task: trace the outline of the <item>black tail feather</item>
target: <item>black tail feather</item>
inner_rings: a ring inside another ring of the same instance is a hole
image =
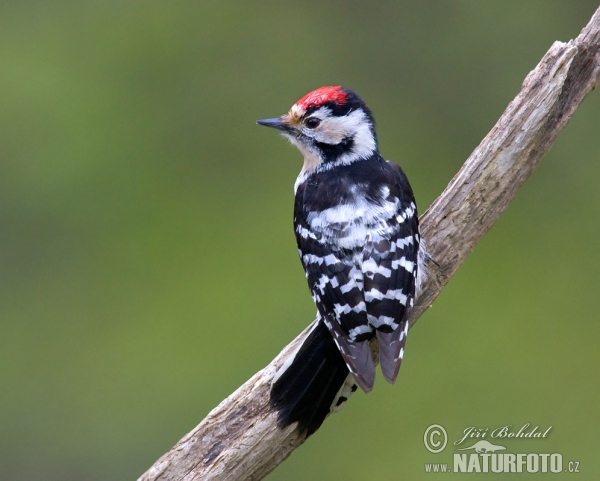
[[[273,384],[271,391],[270,405],[278,411],[278,422],[280,427],[284,428],[295,422],[299,423],[299,429],[306,432],[308,437],[319,428],[330,411],[336,395],[348,377],[349,371],[328,329],[321,319],[310,333],[296,354],[292,362]]]

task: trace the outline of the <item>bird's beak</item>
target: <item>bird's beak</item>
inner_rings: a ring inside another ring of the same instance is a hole
[[[284,131],[288,131],[290,129],[290,125],[281,118],[272,118],[268,119],[258,120],[256,122],[257,124],[273,128]]]

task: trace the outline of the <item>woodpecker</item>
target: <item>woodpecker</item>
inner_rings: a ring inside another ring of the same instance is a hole
[[[397,164],[387,161],[379,154],[373,114],[356,93],[340,86],[326,86],[310,92],[294,104],[287,114],[277,118],[258,120],[258,124],[279,130],[303,155],[304,163],[295,183],[294,228],[300,258],[317,310],[317,321],[301,346],[276,373],[271,391],[271,405],[278,409],[280,425],[285,426],[295,422],[310,435],[317,429],[329,413],[338,410],[358,386],[366,393],[372,390],[375,378],[375,365],[370,344],[377,350],[383,376],[390,384],[395,381],[402,361],[408,329],[408,317],[423,276],[424,250],[420,236],[416,203],[407,177]]]

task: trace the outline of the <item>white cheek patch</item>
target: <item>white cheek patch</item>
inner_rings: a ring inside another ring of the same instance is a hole
[[[310,116],[321,119],[321,123],[318,128],[313,130],[305,129],[305,134],[313,138],[318,142],[334,145],[338,144],[344,140],[344,138],[348,136],[347,131],[344,125],[340,120],[346,117],[337,117],[331,116],[331,110],[328,108],[322,108]]]
[[[316,129],[309,129],[304,126],[302,130],[305,135],[314,139],[318,142],[335,145],[341,142],[346,138],[353,138],[354,143],[353,152],[358,154],[369,153],[373,151],[376,147],[374,137],[371,131],[371,123],[363,110],[356,110],[347,115],[339,117],[333,116],[331,111],[328,107],[323,107],[313,113],[310,117],[320,118],[321,122],[320,126]]]
[[[353,141],[352,147],[350,151],[342,155],[334,162],[319,165],[320,169],[329,170],[336,166],[349,164],[355,161],[367,158],[376,150],[376,143],[374,135],[372,131],[372,125],[368,117],[364,111],[359,109],[354,111],[347,115],[340,117],[330,116],[323,118],[320,127],[313,131],[306,132],[306,135],[312,137],[318,142],[334,145],[338,144],[346,138],[351,138]],[[322,111],[329,113],[329,109],[325,108],[317,112],[317,116],[321,118]]]
[[[368,157],[376,148],[375,138],[371,129],[372,125],[364,111],[357,110],[346,116],[339,118],[339,122],[343,127],[346,132],[346,137],[352,137],[354,142],[351,152],[347,153],[340,157],[339,164],[350,163],[358,159]]]

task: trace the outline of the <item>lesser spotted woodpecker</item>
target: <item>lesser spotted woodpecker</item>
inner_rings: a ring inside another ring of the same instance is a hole
[[[296,422],[310,434],[316,430],[328,414],[341,406],[358,385],[367,393],[372,390],[375,378],[375,366],[370,345],[376,338],[383,377],[390,383],[395,382],[402,359],[408,330],[408,318],[423,272],[423,253],[419,231],[417,210],[412,190],[405,174],[397,164],[384,160],[378,150],[374,119],[371,112],[357,94],[346,88],[330,86],[317,89],[303,97],[284,115],[278,118],[259,120],[258,124],[277,129],[299,149],[304,157],[304,164],[295,184],[294,228],[300,257],[318,313],[318,320],[302,346],[276,374],[271,393],[271,404],[279,410],[282,426]]]

